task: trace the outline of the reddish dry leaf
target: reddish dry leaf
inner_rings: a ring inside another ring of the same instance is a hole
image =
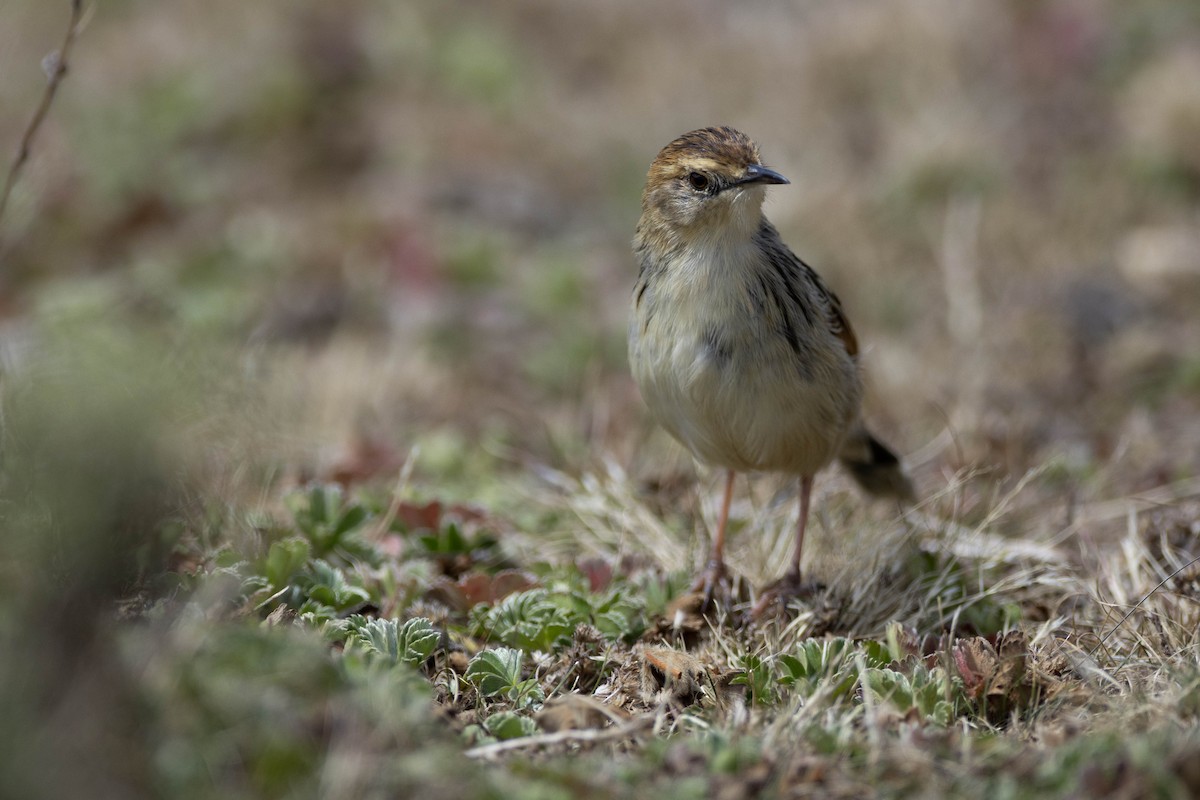
[[[975,637],[958,640],[952,649],[953,658],[958,672],[963,681],[965,690],[974,700],[985,696],[990,702],[989,707],[1001,712],[1014,705],[1025,705],[1029,700],[1033,690],[1027,678],[1026,663],[1028,644],[1024,634],[1011,632],[995,638],[996,645],[984,637]]]
[[[422,504],[402,502],[397,506],[395,519],[406,531],[423,530],[435,531],[439,529],[443,512],[443,504],[439,501],[435,500]]]
[[[348,446],[345,450],[326,471],[325,479],[346,487],[361,483],[383,474],[395,475],[405,463],[405,458],[389,444],[381,439],[359,435]]]
[[[961,639],[952,647],[952,654],[959,674],[963,681],[965,691],[973,698],[978,699],[995,674],[998,661],[994,648],[983,637],[974,637],[970,639]]]
[[[492,594],[492,577],[485,574],[476,572],[461,576],[454,585],[462,599],[462,610],[466,610],[477,604],[485,602],[491,602]]]
[[[898,625],[889,626],[888,635],[888,641],[894,643],[905,657],[915,657],[919,659],[925,655],[924,648],[924,640],[917,637],[915,630]]]
[[[1028,642],[1026,636],[1018,631],[1011,631],[1000,635],[997,645],[1000,663],[994,683],[995,690],[988,693],[1009,695],[1026,681],[1026,659],[1028,652]]]
[[[526,573],[516,570],[504,570],[493,576],[478,572],[471,572],[452,582],[447,577],[439,578],[432,588],[426,593],[426,599],[441,603],[458,612],[465,612],[479,603],[493,604],[512,594],[528,590],[537,586],[536,578]]]
[[[494,604],[512,594],[533,588],[536,584],[536,580],[528,574],[515,570],[504,570],[492,576],[481,573],[475,573],[462,576],[456,584],[471,607],[482,602]]]
[[[493,577],[489,602],[495,603],[513,594],[531,589],[538,585],[536,579],[527,573],[516,570],[502,570]]]
[[[590,592],[600,592],[610,585],[613,575],[613,567],[606,561],[599,558],[586,558],[577,563],[581,573],[588,579]]]
[[[482,523],[487,521],[487,515],[479,508],[465,504],[456,504],[446,505],[436,499],[425,503],[402,502],[398,504],[395,519],[406,531],[425,530],[435,531],[440,528],[445,517],[450,517],[462,523]]]

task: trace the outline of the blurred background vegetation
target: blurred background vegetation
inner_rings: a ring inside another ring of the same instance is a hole
[[[1098,501],[1195,478],[1200,467],[1200,6],[1190,0],[803,2],[459,2],[108,0],[90,6],[66,79],[0,230],[0,360],[5,430],[1,625],[7,640],[39,652],[28,614],[80,637],[76,615],[160,569],[171,549],[163,530],[197,530],[235,509],[270,503],[278,486],[342,474],[393,478],[406,453],[421,446],[416,478],[439,495],[517,506],[497,474],[526,475],[531,462],[574,470],[606,455],[644,475],[689,467],[645,418],[624,365],[626,302],[635,273],[629,249],[645,169],[663,143],[692,128],[727,123],[748,132],[792,185],[773,190],[767,210],[790,243],[840,294],[866,346],[870,419],[911,459],[919,481],[933,491],[959,468],[984,467],[998,486],[1037,466],[1050,476],[1030,506],[1066,519],[1076,499]],[[0,152],[7,162],[46,84],[41,62],[61,39],[68,2],[7,0],[0,9]],[[82,652],[59,647],[35,661],[5,666],[13,699],[34,685],[58,708],[41,663],[72,672]],[[99,735],[48,716],[51,742]],[[151,781],[131,766],[110,793]],[[108,698],[80,687],[74,696],[120,706],[120,685]],[[32,746],[10,727],[15,765]]]
[[[719,4],[551,3],[245,3],[115,0],[92,7],[70,74],[6,220],[0,308],[6,364],[27,361],[44,324],[102,318],[157,341],[227,346],[263,384],[272,421],[303,424],[276,441],[290,462],[318,466],[353,436],[379,437],[402,448],[438,429],[451,451],[461,438],[496,437],[546,459],[581,453],[580,441],[629,454],[646,430],[623,366],[624,309],[633,271],[628,251],[644,169],[661,145],[683,131],[718,122],[747,130],[794,185],[774,192],[768,210],[795,248],[829,277],[867,341],[873,417],[907,451],[929,443],[949,422],[974,447],[963,458],[1017,472],[1052,457],[1079,471],[1121,453],[1123,491],[1195,471],[1198,435],[1190,420],[1200,387],[1196,316],[1200,146],[1200,12],[1189,2],[1007,2],[978,7],[926,0],[889,4],[761,3],[734,11]],[[12,0],[1,30],[0,141],[14,146],[44,83],[39,63],[58,41],[67,4]]]

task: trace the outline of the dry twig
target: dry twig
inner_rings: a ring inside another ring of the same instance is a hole
[[[592,743],[621,740],[632,737],[653,727],[654,715],[645,715],[615,727],[603,729],[566,730],[552,733],[529,736],[477,746],[464,752],[468,758],[490,759],[509,751],[540,747],[566,743]]]
[[[28,160],[36,136],[52,104],[61,83],[68,71],[68,62],[70,51],[78,32],[83,10],[82,0],[71,0],[71,14],[62,44],[58,50],[47,57],[45,63],[49,74],[47,83],[40,102],[21,137],[17,151],[6,175],[3,188],[0,192],[0,224],[2,224],[9,199],[19,177]]]

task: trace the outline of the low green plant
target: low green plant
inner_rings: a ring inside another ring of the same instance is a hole
[[[309,540],[295,536],[274,542],[268,550],[267,555],[259,566],[257,571],[266,581],[266,586],[276,591],[286,588],[304,569],[312,557],[312,546]]]
[[[310,545],[312,557],[338,560],[346,565],[362,561],[377,567],[381,560],[378,551],[361,537],[362,528],[373,515],[365,505],[350,500],[340,486],[333,484],[315,484],[302,491],[285,496],[285,504],[292,514],[294,527]]]
[[[949,725],[967,705],[960,682],[940,667],[931,669],[921,664],[915,664],[908,672],[887,668],[866,669],[861,678],[861,685],[864,692],[869,692],[874,701],[891,705],[904,714],[915,711],[925,720],[943,726]]]
[[[776,680],[773,674],[771,663],[753,654],[747,654],[740,657],[738,665],[741,672],[731,680],[731,684],[747,686],[750,702],[754,705],[768,705],[773,703],[776,697],[775,686]]]
[[[530,736],[537,732],[537,724],[529,717],[520,715],[511,711],[501,711],[486,718],[480,727],[488,738],[501,741]]]
[[[307,595],[310,603],[331,607],[340,612],[370,600],[370,593],[364,588],[351,582],[342,570],[321,559],[316,559],[301,580],[301,585]]]
[[[603,594],[593,594],[572,588],[552,591],[540,587],[508,596],[494,606],[481,604],[472,609],[470,627],[476,636],[528,651],[553,652],[568,644],[575,629],[582,624],[592,625],[611,641],[632,641],[645,630],[646,625],[641,605],[626,591],[618,587]]]
[[[819,640],[809,640],[800,644],[793,653],[782,654],[777,660],[780,668],[779,684],[794,689],[807,697],[823,682],[831,683],[833,698],[848,696],[858,680],[852,669],[854,648],[853,643],[844,638]]]
[[[496,569],[503,566],[503,557],[499,547],[499,541],[493,533],[485,529],[468,532],[457,522],[450,519],[434,529],[419,529],[413,539],[415,553],[440,563],[447,572],[454,572],[461,568],[455,566],[460,562]]]
[[[441,635],[427,618],[414,618],[403,622],[393,619],[376,619],[368,621],[356,631],[353,641],[368,653],[381,657],[393,663],[419,665],[425,662],[437,648]]]
[[[482,604],[473,609],[473,625],[476,635],[524,650],[535,651],[549,651],[568,642],[575,626],[569,613],[548,599],[548,592],[542,588],[510,595],[493,607]]]
[[[501,647],[482,651],[469,662],[465,677],[483,697],[505,699],[517,707],[526,707],[543,701],[544,694],[536,678],[522,679],[522,667],[524,655],[519,649]]]

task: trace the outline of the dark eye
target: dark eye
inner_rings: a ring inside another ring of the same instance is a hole
[[[693,189],[697,191],[703,191],[707,189],[709,185],[709,179],[704,175],[698,172],[691,172],[687,177],[688,182]]]

